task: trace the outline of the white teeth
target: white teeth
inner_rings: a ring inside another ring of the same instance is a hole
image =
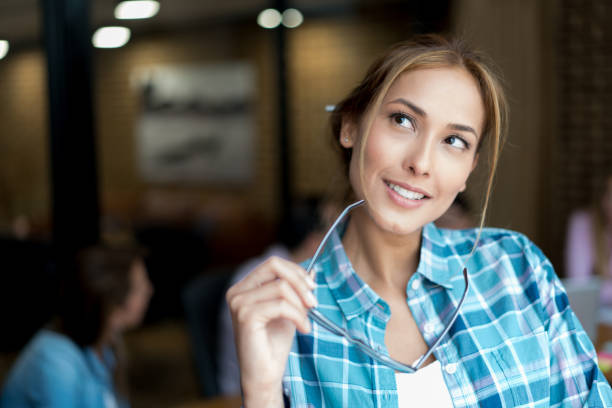
[[[408,190],[401,187],[397,185],[390,183],[388,183],[389,187],[390,187],[396,192],[403,197],[412,200],[419,200],[425,197],[424,195],[419,193]]]

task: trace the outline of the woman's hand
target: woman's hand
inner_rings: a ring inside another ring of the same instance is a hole
[[[282,406],[282,379],[296,328],[303,333],[308,333],[311,328],[307,314],[308,309],[316,305],[316,300],[311,291],[315,285],[304,269],[296,264],[277,257],[271,257],[256,268],[243,279],[228,290],[226,297],[232,317],[241,376],[241,383],[245,408],[260,407]]]

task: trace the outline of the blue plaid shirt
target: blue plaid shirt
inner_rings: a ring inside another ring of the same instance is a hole
[[[437,339],[456,307],[465,287],[461,271],[466,265],[471,286],[457,320],[434,353],[442,365],[444,378],[455,407],[612,407],[612,390],[598,367],[594,348],[569,305],[567,296],[549,261],[533,243],[519,233],[498,229],[484,229],[474,255],[467,259],[479,230],[456,231],[439,229],[431,223],[423,228],[419,266],[407,285],[407,302],[425,341],[430,345]],[[341,337],[335,336],[313,322],[313,329],[308,335],[296,334],[283,380],[283,387],[293,407],[398,407],[398,401],[394,370],[376,362]],[[316,295],[321,313],[384,353],[388,353],[384,340],[386,324],[390,317],[390,307],[355,272],[345,252],[338,231],[334,233],[316,265]]]

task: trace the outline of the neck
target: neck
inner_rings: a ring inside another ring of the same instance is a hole
[[[377,292],[396,291],[404,296],[407,283],[418,266],[421,237],[421,229],[407,235],[399,235],[381,229],[368,214],[366,208],[359,208],[354,210],[343,238],[343,243],[346,252],[355,270],[362,279]]]
[[[94,345],[93,343],[93,348],[95,352],[100,358],[104,362],[103,355],[103,350],[108,347],[112,345],[116,334],[107,328],[102,335]]]

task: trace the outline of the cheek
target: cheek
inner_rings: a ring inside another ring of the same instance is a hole
[[[146,299],[142,296],[135,296],[131,305],[131,310],[134,315],[140,315],[145,308],[146,303]]]
[[[364,180],[369,183],[373,177],[376,177],[377,173],[386,168],[400,165],[403,161],[404,148],[396,143],[394,144],[391,139],[375,132],[374,127],[372,133],[368,139],[367,144],[364,150]]]
[[[443,183],[450,189],[461,189],[467,181],[472,171],[474,160],[472,155],[467,154],[463,157],[459,156],[453,156],[441,151],[436,161],[437,175],[439,180]]]
[[[455,167],[442,175],[441,176],[445,185],[446,189],[456,193],[460,192],[466,185],[468,178],[470,174],[469,168],[462,168],[458,166]]]
[[[132,325],[137,324],[144,310],[144,303],[139,296],[132,296],[127,301],[125,306],[125,320],[128,325]]]
[[[385,149],[380,149],[373,141],[371,136],[367,141],[367,145],[363,152],[363,169],[360,168],[361,165],[359,155],[359,146],[354,147],[354,153],[352,157],[349,169],[349,177],[352,189],[358,198],[368,199],[364,193],[364,182],[367,190],[372,188],[372,186],[375,182],[376,176],[381,169],[385,166],[385,163],[393,163],[393,159],[389,157]]]

